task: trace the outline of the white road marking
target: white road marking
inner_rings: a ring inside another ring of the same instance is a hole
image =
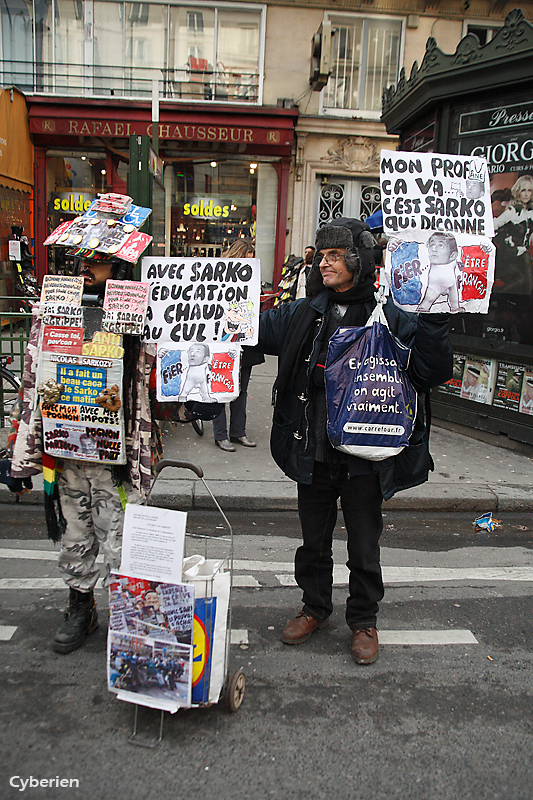
[[[242,588],[242,587],[251,588],[259,588],[262,586],[257,579],[252,576],[242,575],[237,575],[233,574],[232,586]]]
[[[496,567],[462,568],[410,567],[389,567],[383,566],[383,580],[386,585],[401,584],[435,583],[457,581],[492,581],[533,582],[533,567]],[[333,585],[347,585],[349,572],[345,566],[334,567]],[[275,576],[282,586],[296,586],[294,576],[285,574],[276,574]]]
[[[0,579],[0,590],[10,590],[14,589],[27,590],[55,590],[66,589],[66,583],[60,578],[8,578]],[[234,575],[232,586],[240,588],[261,588],[261,585],[257,579],[252,576],[242,575]]]
[[[232,629],[230,635],[230,644],[239,645],[248,644],[248,630],[244,629]]]
[[[478,641],[470,630],[378,630],[378,637],[381,645],[441,645],[464,644],[478,644]]]
[[[0,625],[0,641],[9,641],[12,637],[17,629],[17,626],[10,626]]]

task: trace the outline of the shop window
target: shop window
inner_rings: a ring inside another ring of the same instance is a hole
[[[333,14],[328,16],[335,29],[332,47],[333,71],[323,92],[323,113],[336,113],[351,112],[359,109],[377,113],[381,111],[382,93],[384,88],[396,82],[400,63],[402,36],[402,21],[384,18],[357,18],[350,16],[338,16]]]
[[[276,169],[270,163],[258,163],[245,160],[190,160],[173,167],[172,183],[171,236],[170,247],[171,255],[190,257],[219,257],[238,238],[249,238],[255,241],[257,257],[261,259],[263,280],[271,281],[274,267],[274,252],[277,212],[278,180]]]

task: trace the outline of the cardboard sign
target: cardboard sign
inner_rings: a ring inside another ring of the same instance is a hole
[[[491,204],[490,183],[486,160],[480,157],[407,152],[382,150],[380,170],[384,233],[388,235],[403,233],[409,230],[429,231],[444,231],[481,237],[494,237],[494,228]]]
[[[146,313],[148,303],[149,283],[145,282],[123,281],[107,280],[103,306],[105,313],[103,324],[104,330],[119,334],[141,335],[143,333]]]
[[[80,306],[84,284],[84,279],[80,276],[69,276],[48,274],[44,276],[41,294],[41,303],[57,303],[74,306]]]
[[[223,342],[253,345],[258,341],[259,304],[260,292],[260,262],[256,259],[246,259],[142,258],[142,279],[150,283],[150,293],[144,339],[148,342],[167,342],[178,343],[205,342],[210,343]]]
[[[193,343],[180,350],[169,344],[157,345],[157,399],[161,402],[195,400],[203,402],[229,402],[237,397],[240,391],[239,380],[239,373],[241,354],[241,347],[237,345],[225,346],[219,343],[211,345],[203,343]]]

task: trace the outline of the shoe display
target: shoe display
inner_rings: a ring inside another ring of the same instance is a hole
[[[355,663],[363,665],[374,663],[378,658],[379,649],[377,629],[375,627],[352,630],[352,645],[351,647],[352,657]]]
[[[246,447],[256,447],[256,443],[251,441],[252,440],[248,439],[246,435],[245,435],[241,437],[230,437],[231,442],[238,443]]]
[[[215,444],[223,450],[229,452],[235,452],[235,448],[236,449],[229,439],[224,439],[222,440],[215,440]]]
[[[282,631],[281,640],[287,644],[299,644],[307,641],[316,630],[326,627],[328,623],[328,619],[318,620],[301,611],[295,618],[288,623]]]
[[[91,633],[98,628],[98,619],[93,592],[83,592],[70,588],[69,607],[65,615],[65,621],[56,634],[52,647],[55,652],[66,654],[82,646],[87,635]]]

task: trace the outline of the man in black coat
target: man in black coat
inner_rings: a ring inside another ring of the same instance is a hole
[[[345,620],[352,631],[352,657],[357,664],[371,664],[378,658],[377,611],[384,592],[380,562],[379,540],[382,529],[382,502],[398,490],[422,483],[433,468],[424,425],[423,399],[419,396],[417,421],[408,447],[399,455],[375,463],[335,450],[328,440],[324,373],[328,342],[339,326],[364,326],[375,306],[373,239],[366,224],[357,220],[340,218],[318,230],[316,237],[316,254],[308,281],[308,297],[262,313],[260,321],[259,346],[264,353],[279,356],[278,373],[273,391],[274,410],[271,443],[272,456],[286,475],[298,483],[298,504],[303,540],[295,555],[295,578],[303,593],[303,609],[283,630],[282,641],[288,644],[301,644],[326,623],[332,612],[333,559],[332,537],[337,517],[337,502],[340,497],[347,535],[349,583]],[[452,376],[452,349],[449,339],[447,314],[408,314],[388,301],[384,310],[391,332],[412,350],[407,374],[420,396]]]

